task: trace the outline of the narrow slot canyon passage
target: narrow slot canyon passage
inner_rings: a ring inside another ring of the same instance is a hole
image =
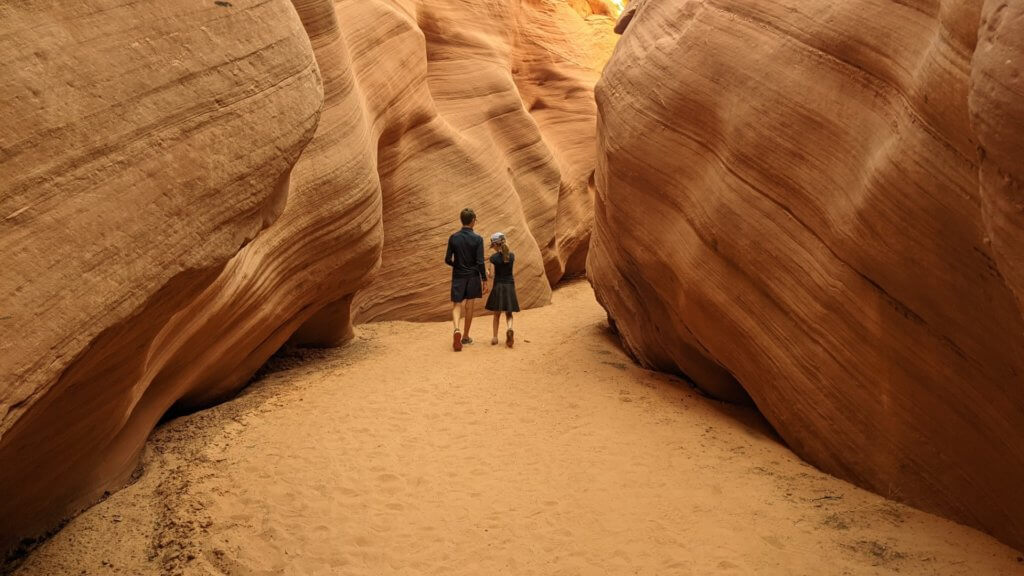
[[[977,531],[907,507],[835,479],[802,462],[779,441],[756,411],[705,399],[677,378],[640,369],[621,351],[587,282],[578,280],[555,291],[552,305],[517,316],[517,347],[490,346],[490,317],[477,317],[471,332],[477,342],[458,354],[450,353],[447,324],[390,322],[359,326],[356,340],[338,350],[298,351],[277,356],[235,400],[162,424],[147,442],[140,479],[78,516],[13,570],[18,576],[121,574],[145,575],[626,574],[1020,574],[1024,566],[1012,549]]]

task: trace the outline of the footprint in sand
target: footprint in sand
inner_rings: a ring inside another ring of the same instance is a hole
[[[376,479],[382,491],[389,494],[393,494],[403,490],[403,479],[399,476],[389,473],[385,473],[377,476]]]

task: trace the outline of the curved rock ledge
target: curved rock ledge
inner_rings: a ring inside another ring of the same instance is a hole
[[[594,237],[587,267],[597,295],[615,322],[625,344],[643,364],[688,375],[702,389],[721,398],[740,400],[748,394],[787,442],[801,456],[826,471],[886,495],[986,530],[1018,548],[1024,546],[1024,441],[1024,323],[1020,305],[1024,247],[1021,190],[1024,143],[1024,38],[1020,3],[1000,1],[851,2],[720,0],[686,1],[647,0],[635,10],[597,88],[599,147]]]
[[[520,302],[529,307],[548,303],[551,282],[582,268],[589,230],[594,123],[593,85],[612,45],[612,19],[591,8],[573,7],[561,0],[422,0],[285,0],[215,2],[95,0],[64,7],[31,0],[0,8],[0,70],[7,81],[0,85],[0,250],[8,256],[0,283],[0,489],[0,551],[41,532],[129,480],[147,434],[169,408],[204,406],[234,394],[272,353],[288,340],[304,345],[335,346],[352,336],[352,319],[427,319],[445,315],[448,269],[441,264],[444,242],[466,204],[477,208],[484,230],[505,230],[519,255]]]

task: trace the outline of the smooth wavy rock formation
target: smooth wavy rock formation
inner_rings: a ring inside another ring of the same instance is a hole
[[[596,107],[593,96],[593,87],[613,48],[616,39],[610,19],[598,17],[582,18],[574,17],[573,8],[584,14],[610,15],[616,9],[601,0],[589,0],[589,2],[570,2],[576,6],[558,3],[541,4],[548,10],[530,9],[527,2],[520,15],[520,32],[515,44],[512,72],[523,105],[529,111],[550,151],[560,175],[554,225],[554,248],[546,251],[545,266],[549,280],[554,284],[564,275],[575,275],[583,273],[593,225],[593,174],[596,161]]]
[[[594,235],[587,273],[627,346],[644,364],[686,374],[705,391],[728,400],[749,395],[795,452],[825,470],[884,494],[981,528],[1018,547],[1024,546],[1024,387],[1024,321],[1014,295],[1021,296],[1022,208],[1024,40],[1020,2],[931,0],[907,3],[879,0],[841,2],[726,0],[683,1],[649,0],[637,6],[597,88],[599,147]]]
[[[237,252],[280,216],[288,196],[289,171],[316,128],[322,101],[320,81],[309,42],[289,1],[236,3],[232,8],[177,0],[136,2],[101,0],[66,6],[29,0],[0,7],[0,119],[0,250],[6,257],[0,281],[0,473],[0,551],[19,536],[35,534],[129,477],[145,437],[167,406],[150,408],[152,375],[162,362],[164,327],[201,294]]]
[[[285,0],[216,2],[93,0],[72,8],[31,1],[0,8],[0,69],[8,81],[0,85],[0,248],[8,257],[0,286],[0,495],[0,553],[23,536],[35,536],[129,479],[147,434],[168,409],[203,406],[235,393],[282,343],[331,346],[351,338],[354,301],[360,317],[418,319],[446,313],[448,270],[442,263],[444,241],[465,205],[477,208],[482,233],[502,228],[518,251],[520,299],[527,307],[548,303],[551,282],[582,266],[589,230],[595,108],[591,97],[598,70],[611,51],[611,19],[552,0],[513,1]],[[377,283],[355,299],[379,269]]]
[[[1024,3],[988,0],[984,4],[978,42],[972,61],[969,103],[972,123],[978,140],[980,161],[980,191],[988,238],[1001,272],[1016,295],[1022,313],[1024,313],[1024,186],[1024,63]]]
[[[465,207],[476,209],[480,234],[504,231],[517,255],[517,286],[519,299],[527,308],[548,303],[551,285],[567,272],[581,272],[589,239],[592,199],[587,184],[594,168],[595,108],[592,88],[614,43],[610,17],[586,16],[560,0],[476,0],[472,2],[421,0],[413,2],[355,1],[338,3],[340,27],[353,55],[352,65],[366,96],[367,111],[382,125],[377,158],[383,198],[384,245],[382,265],[371,286],[356,296],[354,307],[358,321],[444,319],[451,311],[447,300],[449,276],[439,269],[447,236],[458,229],[458,212]]]

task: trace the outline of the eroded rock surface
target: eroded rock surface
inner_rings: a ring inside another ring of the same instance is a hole
[[[352,317],[422,319],[446,314],[448,270],[442,263],[444,241],[464,206],[477,208],[482,232],[505,230],[517,251],[520,301],[528,307],[548,303],[551,283],[582,268],[589,231],[595,107],[591,88],[612,46],[611,23],[599,0],[573,6],[562,0],[422,0],[284,0],[215,2],[93,0],[70,8],[31,1],[0,8],[0,69],[7,80],[0,87],[0,249],[8,257],[0,284],[0,435],[0,553],[22,536],[34,536],[129,479],[145,437],[169,407],[198,407],[230,396],[285,341],[329,347],[352,337]]]
[[[977,48],[972,61],[970,91],[970,109],[972,124],[978,139],[980,162],[980,194],[988,238],[1001,272],[1016,295],[1020,308],[1024,313],[1024,62],[1024,3],[988,0],[984,4]]]
[[[338,21],[354,56],[353,65],[367,98],[367,108],[382,126],[377,152],[383,200],[384,244],[382,267],[370,287],[357,295],[354,305],[358,321],[389,319],[421,320],[446,318],[449,277],[437,270],[444,253],[437,250],[458,227],[457,213],[466,206],[476,209],[480,234],[503,230],[517,254],[517,286],[520,302],[531,308],[550,300],[550,286],[568,272],[581,272],[588,244],[592,204],[587,184],[594,167],[594,122],[593,86],[613,44],[612,18],[584,13],[559,0],[479,0],[467,3],[444,0],[423,0],[414,2],[341,2],[337,8],[346,15]]]
[[[851,2],[721,0],[687,1],[648,0],[634,12],[597,89],[599,150],[594,238],[587,267],[596,291],[631,351],[646,365],[687,374],[706,392],[737,401],[748,393],[794,451],[822,469],[882,493],[986,530],[1017,547],[1024,545],[1024,441],[1024,324],[1020,309],[1022,236],[1021,190],[1024,53],[1020,2],[995,1]]]
[[[289,1],[236,3],[233,8],[182,1],[136,3],[108,0],[61,7],[45,2],[21,2],[0,7],[0,73],[5,80],[0,86],[0,250],[6,257],[0,281],[0,463],[0,549],[6,549],[14,537],[36,533],[128,477],[141,444],[159,413],[138,419],[140,401],[146,394],[159,331],[207,287],[237,252],[279,217],[287,201],[289,171],[315,129],[322,102],[320,80],[309,42]]]
[[[551,153],[560,176],[557,207],[554,215],[554,244],[549,243],[546,251],[545,266],[549,280],[556,282],[564,275],[574,275],[583,273],[593,225],[593,173],[596,160],[596,107],[593,97],[593,87],[616,41],[608,18],[575,18],[570,5],[555,3],[543,4],[548,10],[531,9],[526,2],[519,19],[520,32],[513,53],[513,73],[516,86],[526,108],[530,113]],[[592,0],[584,6],[575,6],[584,13],[611,14],[615,8],[600,1]]]

